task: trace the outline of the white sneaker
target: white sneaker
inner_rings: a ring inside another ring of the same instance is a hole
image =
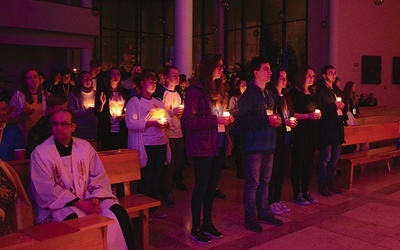
[[[291,209],[287,207],[283,201],[279,201],[281,202],[276,203],[278,208],[282,211],[282,212],[287,213],[291,211]]]
[[[279,215],[283,214],[282,210],[278,208],[280,207],[277,206],[278,203],[272,203],[274,204],[270,204],[269,207],[270,212],[275,215]]]

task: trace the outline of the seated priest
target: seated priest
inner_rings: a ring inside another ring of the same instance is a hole
[[[117,199],[112,193],[109,180],[99,156],[88,141],[71,136],[76,128],[72,114],[66,110],[59,110],[50,115],[50,122],[52,134],[46,141],[36,147],[32,153],[30,161],[31,183],[31,192],[36,204],[36,219],[38,223],[45,223],[53,221],[63,221],[92,214],[97,214],[114,219],[114,223],[108,226],[107,239],[108,249],[134,249],[134,240],[131,222],[126,210],[119,204]]]

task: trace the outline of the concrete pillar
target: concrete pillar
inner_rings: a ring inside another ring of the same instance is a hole
[[[93,50],[89,48],[81,48],[80,53],[80,70],[82,71],[84,70],[89,71],[89,65],[91,60],[93,56]],[[81,7],[89,8],[92,8],[92,0],[82,0],[80,1]]]
[[[193,51],[193,0],[176,0],[175,3],[175,63],[181,74],[185,74],[189,78],[192,74],[193,67],[192,63]]]
[[[80,68],[81,72],[83,70],[89,71],[90,68],[89,65],[93,55],[93,53],[92,49],[85,48],[81,48],[83,49],[80,49]]]
[[[339,4],[337,1],[331,0],[329,2],[329,25],[328,23],[329,31],[329,64],[330,64],[335,67],[337,72],[340,74],[340,69],[338,69],[339,65],[339,11]]]

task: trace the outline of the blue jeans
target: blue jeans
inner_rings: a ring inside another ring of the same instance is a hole
[[[339,145],[334,145],[324,146],[320,147],[320,153],[318,163],[318,181],[319,187],[323,187],[328,184],[332,184],[334,180],[334,174],[339,156],[341,151],[341,144],[337,144]]]
[[[268,187],[271,176],[273,164],[273,153],[249,153],[245,152],[242,156],[243,164],[245,171],[245,181],[243,203],[244,201],[245,218],[247,218],[258,215],[259,216],[265,216],[269,214],[268,203]]]

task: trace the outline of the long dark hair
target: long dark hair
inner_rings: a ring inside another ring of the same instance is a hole
[[[281,67],[276,67],[272,69],[272,73],[270,82],[267,85],[267,89],[268,89],[272,92],[278,97],[279,97],[279,94],[276,87],[280,77],[280,72],[286,72],[287,75],[288,73],[289,72],[285,69]],[[292,101],[291,97],[287,88],[285,87],[286,88],[282,88],[282,94],[284,97],[287,103],[287,105],[289,108],[293,107]],[[277,98],[280,108],[284,106],[283,100],[281,98]]]
[[[120,72],[121,73],[119,69],[116,67],[111,67],[107,74],[107,84],[105,89],[105,93],[108,98],[110,98],[112,97],[111,80],[111,72],[114,70],[116,70]],[[117,88],[117,92],[126,99],[124,91],[123,93],[123,88],[121,84],[121,77],[120,80],[118,83]]]
[[[82,97],[81,90],[82,92],[83,82],[83,78],[85,74],[89,74],[91,77],[91,73],[88,71],[81,71],[78,76],[77,80],[77,84],[76,85],[73,89],[73,93],[76,97],[80,99]],[[93,82],[92,85],[93,87]]]
[[[226,90],[226,78],[224,74],[221,75],[221,78],[213,80],[213,72],[217,66],[218,61],[223,59],[221,54],[209,53],[203,57],[200,63],[199,72],[199,78],[203,84],[203,86],[208,96],[213,103],[219,103],[223,105],[226,105],[228,101],[228,93]]]
[[[304,83],[305,83],[308,69],[309,70],[312,70],[314,73],[315,75],[315,71],[311,66],[307,65],[302,67],[297,71],[296,76],[296,80],[295,85],[301,92],[305,93],[306,91]],[[312,94],[315,94],[315,77],[314,80],[314,84],[308,87],[308,91]]]
[[[346,105],[347,105],[349,101],[354,106],[358,106],[358,98],[356,97],[356,93],[352,91],[352,87],[356,84],[354,82],[350,81],[348,82],[347,82],[343,91],[343,100]]]
[[[30,104],[31,104],[34,102],[34,98],[28,87],[26,83],[26,77],[27,73],[34,70],[39,77],[39,72],[36,68],[32,67],[29,68],[27,68],[22,72],[21,79],[22,79],[20,88],[20,92],[24,94],[26,102]],[[39,80],[39,85],[37,91],[38,98],[37,103],[42,103],[43,98],[42,93],[43,95],[44,90]]]

